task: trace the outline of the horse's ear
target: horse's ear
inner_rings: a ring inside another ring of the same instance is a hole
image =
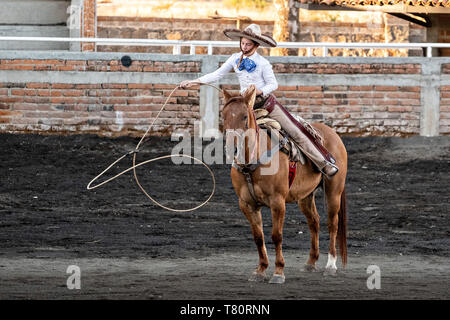
[[[253,109],[254,104],[256,96],[256,87],[253,85],[251,85],[246,91],[244,94],[244,98],[246,105],[247,103],[248,108]]]
[[[229,92],[224,89],[222,89],[223,94],[226,102],[227,101],[233,96],[229,93]]]

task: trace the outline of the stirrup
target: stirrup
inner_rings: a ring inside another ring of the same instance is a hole
[[[339,170],[339,168],[335,165],[332,163],[328,162],[327,164],[324,168],[322,168],[321,172],[326,176],[330,178],[337,174],[337,173]],[[329,166],[335,169],[331,174],[327,174],[324,169],[326,167]]]

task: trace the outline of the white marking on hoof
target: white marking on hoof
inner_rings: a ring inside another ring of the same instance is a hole
[[[329,252],[328,254],[328,260],[327,264],[325,268],[325,274],[332,274],[332,275],[336,274],[337,269],[336,262],[337,261],[337,257],[333,257]]]
[[[285,281],[285,277],[284,275],[274,274],[270,280],[269,283],[272,284],[283,284]]]

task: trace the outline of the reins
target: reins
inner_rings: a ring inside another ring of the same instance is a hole
[[[134,179],[141,190],[153,203],[164,209],[174,212],[188,212],[196,210],[208,203],[214,194],[216,186],[216,182],[214,174],[208,165],[198,158],[188,155],[180,154],[172,155],[174,154],[157,157],[136,164],[136,156],[145,138],[148,134],[161,113],[167,104],[172,95],[180,86],[176,86],[171,92],[149,127],[140,140],[135,149],[127,153],[120,157],[112,163],[109,166],[87,184],[87,189],[90,190],[97,188],[110,182],[122,175],[132,170],[133,170]],[[186,209],[175,209],[163,205],[150,196],[140,182],[137,176],[136,168],[151,162],[173,157],[182,157],[191,159],[200,163],[209,171],[213,184],[212,191],[206,200],[200,204],[192,208]],[[91,186],[93,182],[97,180],[107,172],[117,163],[131,154],[133,155],[133,165],[112,177],[96,185]],[[221,89],[213,85],[205,83],[200,83],[200,85],[207,85],[221,91]]]

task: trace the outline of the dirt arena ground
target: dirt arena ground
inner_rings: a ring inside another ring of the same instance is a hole
[[[140,191],[129,174],[93,191],[86,190],[86,185],[107,165],[124,153],[133,149],[139,139],[127,138],[110,139],[93,136],[53,136],[0,134],[0,299],[295,299],[450,299],[450,223],[449,200],[450,176],[450,137],[372,138],[343,138],[349,154],[349,172],[347,180],[348,218],[348,266],[334,277],[302,271],[309,252],[309,232],[305,218],[294,204],[288,204],[284,232],[284,246],[286,283],[282,285],[247,282],[248,277],[257,263],[257,254],[248,223],[239,209],[229,175],[230,165],[212,165],[217,182],[217,192],[207,205],[192,213],[172,213],[156,207]],[[140,179],[151,195],[172,207],[185,208],[197,205],[209,195],[212,185],[207,171],[200,165],[174,166],[169,159],[138,169]],[[138,155],[139,161],[170,153],[175,143],[168,138],[151,138]],[[323,268],[326,262],[328,239],[322,192],[318,192],[317,203],[321,218],[319,267]],[[270,237],[271,221],[268,209],[263,209],[266,240],[270,261],[269,276],[274,268],[274,250]],[[70,275],[66,271],[70,265],[79,266],[81,273],[81,289],[69,290],[66,283]],[[379,266],[381,288],[369,290],[367,286],[369,265]],[[130,167],[131,159],[125,159],[117,169]]]

